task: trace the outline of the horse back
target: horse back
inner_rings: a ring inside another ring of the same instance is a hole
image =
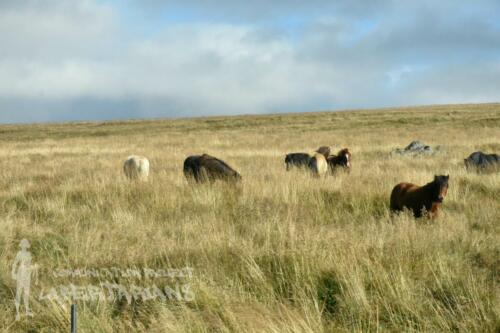
[[[311,158],[309,154],[305,153],[288,153],[285,158],[285,162],[287,170],[289,170],[291,166],[302,167],[306,167],[309,163]]]
[[[218,158],[205,154],[200,157],[199,164],[200,170],[206,173],[209,179],[220,178],[233,178],[238,179],[242,177],[238,173],[226,163]]]
[[[402,182],[396,185],[393,189],[391,193],[390,206],[392,210],[402,210],[405,205],[406,207],[409,197],[420,187],[414,184]]]

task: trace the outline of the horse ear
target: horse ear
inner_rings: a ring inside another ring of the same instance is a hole
[[[438,178],[438,176],[436,175],[434,175],[434,180],[437,180]]]
[[[449,179],[449,175],[446,175],[446,179],[448,180]]]

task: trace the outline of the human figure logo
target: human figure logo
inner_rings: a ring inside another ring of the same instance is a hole
[[[27,317],[32,317],[33,314],[29,307],[29,302],[31,277],[33,273],[35,276],[35,282],[37,282],[38,274],[38,265],[33,265],[31,253],[29,252],[30,244],[28,240],[22,239],[19,244],[20,250],[17,254],[12,267],[12,278],[17,281],[15,302],[16,312],[16,321],[20,321],[20,314],[19,309],[21,304],[21,300],[23,301],[25,309],[25,313]]]

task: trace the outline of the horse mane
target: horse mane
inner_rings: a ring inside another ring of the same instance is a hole
[[[420,189],[425,190],[423,191],[433,192],[437,190],[440,188],[437,186],[435,186],[439,184],[435,181],[437,180],[432,180],[432,181],[420,187]],[[435,193],[431,193],[433,194]]]
[[[429,192],[431,192],[431,195],[435,195],[436,193],[440,191],[441,186],[444,184],[448,184],[448,179],[443,177],[444,176],[438,176],[436,179],[436,177],[430,182],[421,187],[423,189]]]
[[[347,154],[351,154],[348,148],[344,148],[340,150],[337,154],[337,156],[342,156]]]

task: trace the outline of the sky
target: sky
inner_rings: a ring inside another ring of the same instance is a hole
[[[143,0],[0,0],[0,123],[19,123],[202,116],[275,113],[436,104],[500,102],[500,0],[459,1],[332,0],[252,0],[193,0],[175,1]]]

